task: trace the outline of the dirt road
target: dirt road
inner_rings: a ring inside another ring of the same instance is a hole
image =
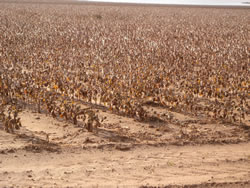
[[[81,149],[65,149],[58,153],[50,153],[45,151],[40,153],[33,153],[23,150],[18,151],[10,150],[0,155],[0,186],[16,186],[27,187],[31,185],[39,187],[81,187],[138,187],[144,185],[156,186],[159,185],[188,185],[210,183],[243,182],[250,180],[250,143],[241,143],[243,144],[190,146],[183,146],[155,147],[145,146],[132,149],[128,151],[121,151],[117,149],[104,149],[106,150],[96,149],[87,150]],[[231,185],[231,186],[248,187],[250,184],[240,183]],[[227,187],[231,184],[221,184]]]
[[[191,117],[175,113],[173,118],[175,123],[152,123],[145,124],[137,122],[129,118],[103,112],[99,112],[101,116],[109,116],[96,133],[92,133],[81,127],[72,125],[59,119],[55,119],[45,114],[39,114],[28,110],[21,114],[23,127],[12,135],[0,129],[0,187],[18,186],[23,187],[31,186],[36,187],[125,187],[156,186],[215,187],[250,187],[250,154],[249,129],[235,125],[228,125],[209,122],[205,124]]]

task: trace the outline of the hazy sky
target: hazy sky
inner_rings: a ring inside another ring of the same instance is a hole
[[[242,2],[250,2],[250,0],[89,0],[87,1],[92,1],[109,2],[121,2],[138,3],[145,3],[162,4],[182,4],[199,5],[239,5],[250,6],[250,4],[242,4]]]

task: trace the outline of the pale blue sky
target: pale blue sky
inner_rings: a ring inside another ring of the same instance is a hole
[[[136,3],[141,3],[158,4],[181,4],[198,5],[235,5],[250,6],[250,4],[244,4],[241,2],[250,2],[250,0],[88,0],[86,1],[91,1],[108,2],[119,2]]]

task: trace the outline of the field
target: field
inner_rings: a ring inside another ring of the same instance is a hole
[[[158,6],[85,3],[66,1],[37,1],[0,1],[0,186],[71,187],[149,187],[154,186],[165,187],[250,187],[250,79],[249,67],[250,63],[250,11],[246,8],[221,8]]]

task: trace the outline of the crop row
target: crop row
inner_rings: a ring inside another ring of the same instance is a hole
[[[146,121],[151,118],[144,105],[154,103],[170,110],[188,113],[192,115],[215,119],[220,119],[231,122],[242,122],[249,113],[249,62],[250,58],[249,41],[249,26],[247,22],[250,16],[247,10],[205,9],[155,7],[131,7],[80,5],[63,5],[11,4],[5,3],[0,9],[0,58],[1,68],[0,73],[1,113],[4,119],[16,119],[17,104],[32,104],[37,106],[37,111],[44,110],[56,118],[60,117],[77,124],[80,118],[88,127],[95,122],[98,126],[101,121],[92,109],[82,109],[76,102],[85,102],[103,106],[114,112],[134,118],[140,121]],[[8,117],[4,112],[10,108]]]

